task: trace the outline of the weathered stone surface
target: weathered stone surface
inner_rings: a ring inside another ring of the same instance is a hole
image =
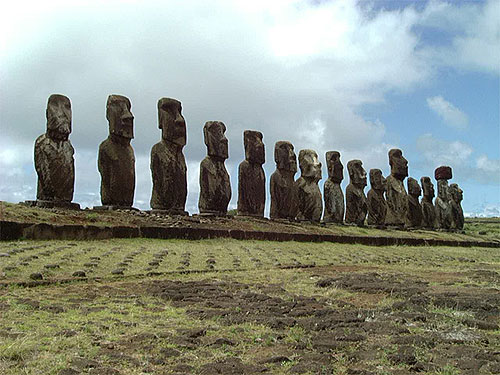
[[[419,198],[421,194],[421,188],[416,179],[409,177],[407,181],[408,189],[408,223],[409,227],[416,228],[421,227],[423,218],[422,207],[419,201]]]
[[[265,205],[265,174],[262,166],[265,161],[265,153],[262,133],[257,131],[245,130],[244,136],[245,160],[239,165],[238,186],[238,200],[237,207],[238,215],[263,217]]]
[[[435,179],[437,180],[441,180],[443,179],[448,180],[452,178],[452,168],[448,166],[441,166],[435,169]]]
[[[299,152],[299,165],[301,172],[300,178],[296,180],[295,184],[297,193],[297,213],[296,218],[300,220],[316,222],[320,221],[322,215],[323,207],[321,192],[318,186],[318,182],[322,177],[321,166],[322,166],[318,159],[318,155],[315,151],[306,149]]]
[[[182,109],[181,103],[175,99],[167,98],[161,98],[158,102],[158,115],[159,127],[162,131],[162,137],[161,141],[154,145],[151,151],[151,158],[150,165],[153,184],[150,204],[153,209],[158,210],[165,210],[170,213],[175,214],[185,214],[185,206],[187,195],[187,189],[186,164],[183,152],[183,148],[186,144],[186,124],[184,118],[181,113]]]
[[[286,219],[293,220],[296,215],[296,193],[294,176],[297,171],[297,163],[296,156],[293,145],[289,142],[285,141],[279,141],[275,143],[274,156],[276,164],[276,171],[271,175],[270,184],[270,193],[271,197],[270,214],[270,219]]]
[[[387,179],[387,186],[386,197],[387,207],[386,224],[401,227],[405,225],[407,219],[408,203],[408,197],[403,182],[408,175],[408,161],[404,158],[400,149],[391,149],[388,154],[389,156],[389,163],[391,167],[391,175]]]
[[[433,203],[433,199],[435,195],[434,187],[430,178],[430,177],[425,176],[421,178],[421,183],[423,191],[423,197],[421,201],[422,211],[422,226],[425,228],[431,229],[436,227],[436,211],[435,207]]]
[[[383,226],[385,222],[387,210],[387,204],[385,199],[384,194],[386,190],[386,179],[384,178],[380,169],[370,169],[370,173],[369,173],[371,189],[368,191],[367,198],[367,204],[368,214],[367,223],[370,225]]]
[[[231,188],[229,176],[225,166],[224,162],[228,157],[228,141],[225,135],[226,127],[223,122],[215,121],[210,121],[205,123],[203,131],[208,154],[203,160],[200,165],[200,193],[198,205],[201,214],[226,215],[229,202],[231,198]]]
[[[452,211],[450,201],[450,197],[448,183],[447,179],[438,180],[437,187],[438,185],[438,195],[435,200],[436,217],[437,227],[441,229],[450,229],[452,222]]]
[[[367,201],[364,190],[367,184],[366,172],[362,166],[362,162],[359,160],[350,160],[347,165],[350,181],[346,189],[346,209],[345,222],[350,224],[363,225],[367,214]]]
[[[325,211],[323,221],[326,223],[342,223],[344,219],[345,205],[343,192],[340,185],[343,179],[343,166],[340,159],[340,153],[337,151],[328,151],[326,154],[326,158],[328,173],[328,178],[325,182],[324,187],[324,191]]]
[[[451,214],[452,218],[451,223],[451,229],[455,229],[462,230],[464,226],[464,215],[463,210],[461,206],[461,202],[463,199],[463,192],[457,184],[454,183],[449,186],[450,203],[451,207]]]
[[[70,100],[66,96],[55,94],[49,97],[47,105],[46,114],[47,124],[46,133],[37,138],[34,148],[34,152],[35,168],[38,176],[37,195],[37,205],[55,207],[79,208],[78,204],[71,204],[73,198],[75,173],[74,164],[74,150],[68,136],[71,132],[71,126],[72,116]]]
[[[135,160],[134,151],[130,144],[131,140],[134,136],[133,129],[133,122],[134,118],[131,112],[131,104],[128,98],[120,95],[110,95],[107,100],[106,117],[109,123],[109,137],[99,145],[98,166],[101,177],[101,201],[103,205],[108,206],[131,207],[133,203],[135,184]]]

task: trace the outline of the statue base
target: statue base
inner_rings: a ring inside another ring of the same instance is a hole
[[[262,215],[260,215],[256,214],[256,215],[245,213],[236,213],[238,214],[233,217],[236,219],[244,219],[242,220],[254,219],[266,221],[269,220]]]
[[[160,215],[173,216],[189,216],[189,214],[187,211],[174,209],[152,209],[145,212],[152,214]]]
[[[55,208],[73,210],[80,210],[80,205],[77,203],[68,202],[64,201],[58,201],[36,200],[28,200],[23,203],[24,204],[31,207],[48,208]]]
[[[228,217],[227,212],[213,211],[203,211],[205,212],[201,212],[197,215],[193,215],[193,216],[206,217]]]
[[[103,205],[101,206],[95,206],[91,209],[98,211],[106,211],[123,210],[138,211],[140,210],[131,206],[110,205]]]

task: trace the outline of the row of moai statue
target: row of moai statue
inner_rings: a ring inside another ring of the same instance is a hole
[[[344,170],[338,150],[326,152],[328,175],[322,196],[318,183],[322,179],[321,164],[314,150],[300,150],[298,158],[301,175],[296,181],[297,159],[292,143],[285,141],[275,143],[274,156],[277,167],[270,180],[270,218],[277,220],[292,220],[320,222],[324,210],[323,222],[328,223],[366,224],[381,227],[389,226],[419,228],[462,229],[464,222],[461,204],[463,191],[455,184],[447,185],[453,174],[450,167],[438,167],[434,173],[438,184],[438,195],[433,204],[434,188],[430,177],[422,177],[423,198],[420,202],[421,188],[416,179],[408,178],[408,194],[403,183],[408,174],[408,163],[398,148],[389,151],[390,176],[384,178],[380,169],[371,169],[369,175],[371,187],[366,197],[364,190],[367,184],[367,176],[360,160],[352,160],[346,163],[350,181],[346,189],[345,200],[341,185]],[[69,140],[71,129],[71,102],[64,95],[50,95],[46,112],[48,130],[35,141],[35,166],[38,176],[37,201],[31,201],[35,206],[79,208],[78,204],[72,203],[74,187],[74,150]],[[182,149],[186,144],[186,126],[180,102],[169,97],[158,100],[158,125],[162,133],[161,141],[154,145],[151,151],[151,169],[153,186],[150,204],[155,213],[186,215],[185,206],[187,195],[186,164]],[[109,123],[109,137],[99,145],[98,167],[101,177],[101,205],[93,209],[132,209],[135,188],[135,155],[130,143],[134,136],[131,104],[128,98],[118,95],[110,95],[107,100],[106,117]],[[226,126],[220,121],[208,121],[203,128],[204,141],[207,148],[207,155],[200,164],[200,192],[198,206],[201,215],[226,216],[231,196],[230,178],[224,163],[228,156],[228,141],[225,136]],[[264,171],[265,153],[262,132],[246,130],[244,136],[245,160],[239,165],[237,213],[242,216],[263,217],[266,197],[266,180]]]

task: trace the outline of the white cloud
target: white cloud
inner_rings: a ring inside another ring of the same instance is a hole
[[[456,107],[451,103],[446,100],[441,96],[436,96],[427,98],[427,105],[437,114],[441,117],[446,124],[457,129],[465,129],[468,124],[468,118],[466,114]]]

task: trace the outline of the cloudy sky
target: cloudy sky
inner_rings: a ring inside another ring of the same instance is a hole
[[[104,108],[109,93],[129,96],[135,118],[136,188],[135,207],[148,210],[151,191],[149,156],[152,145],[160,140],[156,111],[157,99],[170,96],[181,101],[188,131],[188,143],[184,150],[188,165],[189,196],[186,208],[192,213],[197,212],[199,164],[206,152],[202,137],[202,124],[211,119],[225,122],[231,151],[227,164],[233,187],[232,207],[236,207],[237,166],[243,159],[242,131],[248,129],[263,131],[266,148],[266,176],[274,172],[273,147],[277,140],[291,140],[297,151],[308,147],[317,151],[323,164],[326,150],[340,150],[345,166],[350,159],[362,159],[366,170],[380,167],[386,176],[389,172],[387,150],[399,146],[409,161],[409,172],[412,177],[431,176],[438,165],[452,165],[455,181],[464,189],[464,212],[500,216],[500,1],[402,1],[255,0],[117,1],[14,1],[2,6],[0,24],[0,200],[15,202],[36,197],[36,175],[33,164],[33,142],[45,129],[45,111],[48,95],[61,92],[72,100],[73,132],[70,138],[75,150],[76,175],[74,200],[84,207],[100,204],[100,179],[96,161],[98,146],[109,134]]]

